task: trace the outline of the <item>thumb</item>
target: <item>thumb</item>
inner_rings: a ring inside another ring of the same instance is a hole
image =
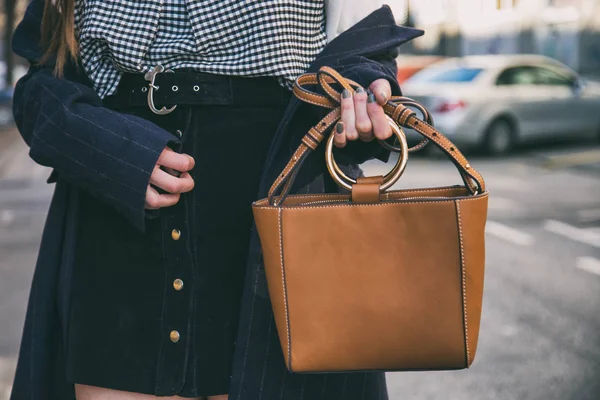
[[[375,95],[376,101],[380,106],[384,106],[391,97],[391,88],[390,84],[387,80],[382,78],[375,81],[369,86],[369,90]]]

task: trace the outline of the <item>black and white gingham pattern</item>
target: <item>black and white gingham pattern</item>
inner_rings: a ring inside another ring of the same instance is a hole
[[[76,0],[75,22],[79,37],[82,63],[96,90],[101,98],[114,93],[123,72],[144,72],[159,64],[171,69],[191,67],[203,72],[226,75],[257,76],[271,76],[279,78],[281,83],[288,86],[300,74],[304,72],[310,63],[326,44],[324,0],[160,0],[145,1],[133,0]]]

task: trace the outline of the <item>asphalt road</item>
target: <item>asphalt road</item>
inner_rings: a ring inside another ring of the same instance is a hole
[[[598,152],[600,148],[570,148],[562,150],[550,149],[530,150],[502,160],[491,160],[480,157],[469,160],[486,178],[491,193],[487,237],[487,254],[483,316],[478,352],[473,367],[467,371],[390,373],[388,382],[391,399],[500,400],[600,400],[600,167],[600,157],[595,163],[589,152]],[[49,170],[35,166],[28,160],[25,147],[20,144],[0,172],[0,400],[8,393],[19,343],[30,282],[52,186],[44,182]],[[398,187],[421,187],[459,183],[459,177],[452,164],[442,159],[413,157]],[[365,166],[366,175],[385,172],[385,164],[373,162]]]

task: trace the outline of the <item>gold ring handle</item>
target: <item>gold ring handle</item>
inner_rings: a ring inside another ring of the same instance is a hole
[[[393,119],[386,115],[389,123],[392,129],[393,134],[398,138],[399,144],[399,157],[397,163],[389,173],[385,175],[381,188],[381,192],[389,189],[392,185],[396,183],[403,173],[407,163],[408,155],[408,146],[405,134],[401,128],[395,123]],[[335,133],[331,132],[326,145],[325,157],[328,170],[333,179],[340,186],[350,191],[352,190],[352,185],[356,184],[356,180],[348,176],[340,169],[333,156],[333,145]]]

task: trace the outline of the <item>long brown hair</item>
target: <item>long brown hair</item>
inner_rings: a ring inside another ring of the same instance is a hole
[[[39,61],[40,65],[44,63],[54,56],[56,57],[56,62],[54,72],[57,76],[62,76],[65,64],[70,59],[76,60],[78,52],[78,45],[75,33],[74,18],[75,0],[46,0],[41,27],[41,43],[44,53],[42,57]]]

